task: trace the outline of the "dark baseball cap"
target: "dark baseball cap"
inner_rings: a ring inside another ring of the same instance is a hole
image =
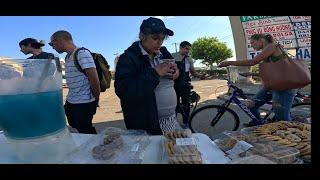
[[[150,18],[143,20],[142,25],[141,23],[140,30],[141,32],[145,32],[146,29],[149,29],[150,33],[163,33],[170,36],[173,36],[174,32],[171,30],[167,28],[166,28],[164,23],[161,19],[150,17]]]

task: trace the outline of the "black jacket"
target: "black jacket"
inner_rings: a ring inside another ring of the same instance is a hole
[[[119,58],[116,68],[115,80],[114,84],[115,88],[115,92],[120,99],[121,105],[123,112],[125,124],[127,129],[139,129],[146,130],[149,134],[156,135],[162,135],[158,118],[158,114],[155,95],[154,90],[160,82],[160,77],[154,68],[152,68],[149,62],[149,57],[143,55],[139,46],[139,42],[134,42]],[[161,47],[160,51],[163,55],[163,58],[167,58],[174,59],[165,47]]]
[[[190,85],[189,81],[191,81],[191,80],[187,73],[185,73],[185,58],[181,61],[175,61],[175,62],[180,73],[178,78],[174,81],[174,86],[176,90],[178,89],[182,89],[189,88],[189,83]]]

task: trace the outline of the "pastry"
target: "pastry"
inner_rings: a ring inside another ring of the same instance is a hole
[[[285,145],[283,146],[288,147],[293,147],[299,144],[294,142],[293,143]]]
[[[303,155],[303,153],[308,152],[310,153],[311,149],[311,147],[308,143],[304,148],[300,149],[298,150],[300,150],[300,154]]]
[[[302,149],[308,145],[307,143],[301,143],[296,146],[293,147],[300,150],[301,149]]]
[[[300,142],[301,141],[301,137],[300,139],[297,135],[293,134],[289,134],[291,135],[287,135],[285,138],[290,141],[293,142]]]

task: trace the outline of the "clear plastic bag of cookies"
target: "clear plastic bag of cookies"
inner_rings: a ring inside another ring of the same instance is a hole
[[[192,133],[190,129],[176,129],[175,131],[171,132],[165,132],[164,135],[167,139],[169,139],[173,141],[175,141],[176,138],[190,138],[192,137]]]
[[[227,131],[223,132],[224,136],[220,135],[220,138],[213,141],[225,152],[230,149],[239,141],[244,141],[254,146],[246,152],[242,154],[243,157],[253,155],[259,155],[267,158],[277,163],[282,164],[289,164],[294,163],[299,152],[298,150],[289,146],[283,146],[276,142],[271,139],[274,136],[270,135],[260,135],[258,136],[254,134],[247,131]]]
[[[176,155],[174,156],[169,156],[168,161],[169,164],[201,164],[203,163],[200,155]]]
[[[165,154],[168,158],[168,162],[171,164],[197,164],[202,163],[201,154],[198,149],[198,147],[196,143],[192,143],[188,142],[188,141],[194,139],[192,138],[178,138],[174,141],[169,139],[165,139],[163,140],[165,149]],[[181,144],[180,140],[184,141],[184,140],[188,139],[187,142]]]
[[[92,163],[96,164],[133,163],[141,163],[146,146],[149,144],[149,137],[146,132],[133,130],[128,131],[118,128],[111,127],[107,127],[99,133],[95,135],[82,144],[75,150],[69,154],[67,162],[72,163]]]
[[[271,160],[272,160],[278,163],[279,164],[293,164],[296,160],[297,162],[297,156],[299,153],[300,152],[293,148],[286,148],[270,153],[264,154],[264,156]]]
[[[122,136],[124,140],[124,141],[128,148],[127,148],[125,152],[118,156],[114,161],[115,163],[126,164],[139,164],[143,162],[144,154],[145,156],[145,151],[147,147],[150,143],[150,136],[145,132],[147,131],[137,130],[129,130]]]
[[[94,164],[104,164],[113,163],[114,158],[120,153],[124,151],[127,147],[121,136],[124,131],[120,129],[116,128],[110,128],[104,130],[98,134],[94,135],[81,145],[72,152],[68,154],[68,158],[66,161],[69,163],[78,163],[83,164],[81,163],[89,164],[93,163]]]
[[[233,160],[228,163],[229,164],[277,164],[273,161],[269,160],[269,159],[262,156],[256,155],[250,155],[245,157],[244,157]]]
[[[216,145],[223,151],[226,153],[226,152],[230,150],[235,146],[238,141],[237,139],[231,136],[230,136],[226,134],[228,133],[224,132],[217,135],[213,138],[215,140],[213,140]]]
[[[168,155],[190,155],[199,154],[198,147],[193,138],[178,138],[175,141],[171,140],[165,140],[165,146],[168,153]],[[178,140],[184,140],[186,139],[188,141],[186,142],[182,142]],[[190,142],[193,141],[195,142]]]

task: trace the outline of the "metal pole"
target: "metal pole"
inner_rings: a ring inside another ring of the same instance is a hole
[[[179,43],[175,42],[177,43],[171,43],[175,45],[175,50],[177,54],[177,44]]]

